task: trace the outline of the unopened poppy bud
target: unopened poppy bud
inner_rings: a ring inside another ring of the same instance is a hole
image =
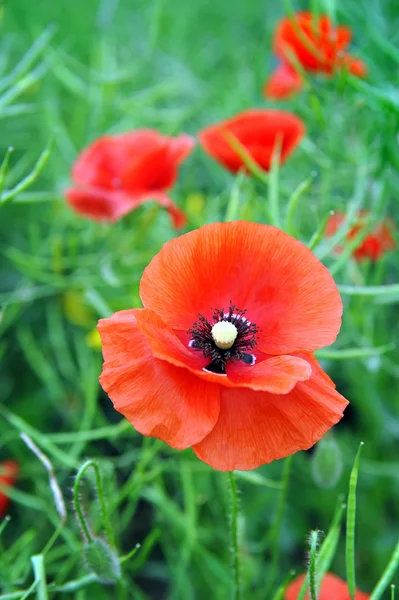
[[[341,476],[343,464],[341,452],[337,443],[332,435],[326,435],[317,445],[312,461],[312,473],[314,481],[320,487],[327,488],[331,488],[335,486]]]
[[[106,541],[99,538],[94,538],[89,542],[85,543],[83,547],[83,557],[88,568],[103,584],[112,584],[119,580],[121,576],[121,570],[118,556],[114,553]]]
[[[228,349],[232,347],[235,341],[238,332],[236,326],[232,323],[228,321],[220,321],[213,326],[211,331],[213,339],[217,347],[221,349]]]

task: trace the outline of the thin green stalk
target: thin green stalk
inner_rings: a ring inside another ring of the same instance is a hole
[[[11,521],[11,517],[7,515],[2,519],[2,520],[0,523],[0,536],[1,536],[6,527],[9,523]]]
[[[395,586],[393,583],[391,586],[391,600],[395,600]]]
[[[230,146],[237,154],[240,157],[248,171],[261,182],[266,185],[268,185],[268,176],[266,172],[261,168],[238,138],[230,132],[226,130],[222,130],[222,135]]]
[[[355,533],[356,511],[356,491],[358,475],[360,456],[364,442],[361,442],[358,449],[350,477],[347,507],[346,549],[346,568],[348,588],[350,594],[351,600],[355,600],[356,587],[355,564]]]
[[[9,162],[12,153],[14,149],[10,146],[7,150],[2,163],[0,167],[0,197],[3,192],[6,177],[8,172]]]
[[[47,163],[51,153],[52,143],[50,142],[45,148],[40,155],[38,159],[31,172],[21,181],[17,184],[12,189],[2,192],[0,199],[0,205],[3,205],[8,202],[12,200],[15,196],[24,191],[31,185],[34,183],[41,173]]]
[[[98,464],[93,460],[87,460],[80,468],[76,476],[73,491],[73,496],[75,508],[82,531],[88,542],[93,541],[93,537],[88,526],[81,503],[79,493],[81,481],[87,469],[90,468],[94,469],[96,489],[101,511],[102,519],[107,538],[110,544],[114,545],[114,536],[105,502],[100,472]]]
[[[227,206],[225,221],[233,221],[239,217],[240,207],[240,202],[241,186],[245,176],[243,172],[240,172],[236,178],[233,186]]]
[[[288,491],[290,474],[292,466],[293,456],[291,455],[285,459],[282,477],[282,486],[277,505],[276,512],[272,527],[270,533],[271,555],[270,577],[267,588],[268,592],[272,588],[277,574],[280,554],[280,535]]]
[[[235,478],[233,472],[228,472],[228,478],[231,502],[230,511],[231,547],[232,554],[233,572],[234,600],[241,600],[241,570],[239,550],[239,527],[238,523],[239,513],[239,502],[237,488]]]
[[[295,231],[294,216],[300,200],[302,196],[311,186],[316,176],[314,171],[308,178],[300,183],[293,192],[290,196],[286,213],[286,225],[285,229],[287,233],[293,235]]]
[[[317,580],[316,575],[317,555],[319,536],[319,530],[314,530],[316,531],[311,531],[310,536],[309,564],[308,577],[309,583],[309,587],[311,600],[317,600]]]
[[[371,595],[369,600],[380,600],[385,591],[388,587],[390,582],[396,571],[399,565],[399,540],[395,547],[391,557],[385,569]]]
[[[79,470],[77,475],[75,479],[73,491],[73,498],[74,506],[81,530],[87,542],[91,542],[93,539],[88,525],[86,519],[81,503],[80,498],[80,483],[86,469],[86,462]]]
[[[330,528],[320,548],[317,561],[317,587],[319,592],[325,575],[328,571],[337,549],[340,535],[342,519],[346,505],[340,500],[339,504],[334,515]]]
[[[43,555],[37,555],[31,557],[35,579],[35,581],[37,584],[37,600],[48,600],[47,586],[44,559]]]
[[[141,544],[137,543],[133,549],[127,554],[120,558],[120,563],[122,564],[129,561],[130,559],[134,557],[141,548]]]
[[[330,211],[322,221],[320,225],[310,240],[308,245],[309,249],[313,251],[323,237],[330,216],[334,214],[334,211]]]
[[[394,295],[399,294],[399,284],[387,284],[389,285],[371,286],[362,286],[340,285],[338,287],[341,294],[351,296],[360,296],[375,297],[379,297],[387,295]]]

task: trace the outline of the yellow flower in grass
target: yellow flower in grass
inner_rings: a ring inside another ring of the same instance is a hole
[[[102,346],[100,336],[96,328],[93,328],[86,336],[86,342],[89,347],[95,350],[101,350]]]
[[[65,316],[72,323],[82,327],[90,324],[93,320],[93,316],[90,310],[85,306],[84,299],[82,292],[72,291],[68,291],[63,296],[62,303]]]

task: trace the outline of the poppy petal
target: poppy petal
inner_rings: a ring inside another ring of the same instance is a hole
[[[273,100],[283,100],[291,97],[302,89],[303,85],[303,80],[300,74],[295,71],[289,64],[282,62],[275,70],[266,82],[263,89],[264,96]]]
[[[94,220],[115,222],[141,205],[150,201],[155,201],[165,208],[169,214],[173,225],[177,229],[181,228],[186,225],[187,220],[183,211],[177,207],[169,197],[162,193],[153,192],[134,195],[121,191],[115,190],[111,191],[99,188],[67,188],[65,195],[71,207],[75,209],[78,213]]]
[[[80,186],[94,186],[107,189],[112,189],[112,181],[117,174],[119,168],[118,164],[122,157],[118,155],[117,151],[118,147],[115,143],[113,136],[102,136],[96,140],[88,147],[82,151],[73,165],[71,173],[73,181]]]
[[[0,463],[0,484],[6,486],[14,486],[19,470],[19,466],[17,462],[13,460],[7,460]],[[8,507],[10,499],[5,488],[4,490],[0,490],[0,518],[4,516]]]
[[[297,12],[294,18],[288,17],[283,18],[278,25],[275,31],[273,39],[273,48],[276,55],[283,59],[288,60],[292,52],[306,70],[316,70],[322,68],[326,59],[320,48],[320,44],[323,38],[331,29],[331,23],[328,17],[324,16],[320,21],[309,11]]]
[[[173,330],[169,329],[153,311],[146,309],[136,312],[137,326],[147,338],[154,356],[159,359],[167,361],[176,366],[186,368],[199,377],[208,381],[229,387],[245,387],[257,390],[261,390],[279,394],[285,394],[292,390],[298,381],[304,381],[310,378],[313,369],[306,358],[290,356],[268,357],[260,357],[260,361],[252,366],[235,361],[227,366],[227,377],[203,370],[209,363],[209,359],[203,357],[201,353],[191,349],[180,340]]]
[[[181,209],[177,207],[169,196],[161,192],[150,192],[141,195],[141,202],[151,201],[155,201],[162,207],[166,209],[170,217],[172,224],[175,229],[180,229],[184,227],[187,223],[187,218],[185,213]]]
[[[283,395],[270,394],[265,392],[237,389],[222,390],[220,412],[217,423],[209,435],[192,448],[197,456],[216,470],[227,471],[253,469],[277,459],[281,459],[298,451],[310,448],[325,434],[327,430],[342,418],[342,412],[348,403],[325,379],[320,373],[320,367],[314,359],[312,377],[306,382],[298,383],[290,393]]]
[[[358,57],[353,56],[349,54],[346,54],[343,59],[343,63],[350,73],[356,77],[363,78],[367,77],[368,73],[368,69],[366,64]]]
[[[352,41],[352,32],[349,26],[339,25],[333,31],[332,38],[335,43],[338,50],[341,51],[345,49]]]
[[[70,206],[75,209],[78,213],[92,219],[100,221],[117,221],[139,205],[138,198],[134,199],[130,196],[121,191],[112,191],[105,189],[92,187],[90,188],[69,188],[64,192]]]
[[[207,225],[166,243],[144,271],[140,287],[140,293],[144,306],[154,311],[172,329],[185,332],[189,330],[200,314],[210,318],[214,309],[228,308],[231,301],[238,309],[247,310],[247,317],[258,326],[258,349],[267,354],[292,354],[302,350],[311,351],[331,344],[335,339],[341,324],[342,304],[339,293],[333,279],[328,271],[306,246],[275,227],[242,221]]]
[[[164,191],[171,188],[175,184],[178,174],[178,166],[191,152],[195,144],[194,138],[185,134],[183,134],[175,138],[161,137],[157,144],[150,149],[137,155],[133,155],[130,163],[125,168],[121,176],[121,185],[123,189],[138,193],[145,191]]]
[[[286,17],[281,21],[276,29],[273,40],[273,47],[276,55],[286,61],[290,59],[290,55],[294,54],[305,70],[312,72],[321,72],[327,74],[332,74],[335,66],[339,65],[340,58],[351,41],[352,37],[351,29],[346,26],[334,26],[328,15],[317,16],[310,11],[297,12],[294,17]]]
[[[235,361],[226,369],[229,380],[237,386],[247,387],[253,390],[265,391],[276,394],[285,394],[291,391],[299,381],[306,381],[311,377],[312,369],[311,365],[305,359],[293,356],[286,355],[271,357],[257,363],[253,366],[244,365],[243,363]]]
[[[272,157],[277,143],[281,143],[280,154],[280,163],[284,163],[300,142],[305,132],[305,126],[300,118],[289,112],[272,109],[250,109],[221,122],[207,127],[199,132],[199,140],[204,150],[213,158],[233,173],[246,168],[242,159],[233,147],[226,136],[233,136],[245,149],[259,166],[266,171],[270,170]]]
[[[116,409],[123,414],[141,434],[159,438],[174,448],[181,449],[189,447],[204,438],[214,426],[218,417],[220,405],[220,386],[201,380],[188,371],[154,358],[146,338],[137,327],[136,315],[140,314],[140,309],[117,312],[109,318],[100,320],[98,326],[103,346],[104,364],[100,380],[102,387],[109,395]]]

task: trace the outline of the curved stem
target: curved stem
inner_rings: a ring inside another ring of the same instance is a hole
[[[233,472],[228,472],[228,478],[231,496],[230,516],[231,546],[233,566],[234,590],[234,600],[241,600],[241,571],[239,549],[239,527],[238,523],[239,513],[239,502],[235,478]]]
[[[82,532],[87,542],[92,541],[92,537],[81,503],[79,493],[81,480],[87,467],[87,463],[84,463],[79,469],[75,479],[73,491],[73,501],[75,510],[79,523]]]
[[[114,543],[113,533],[106,507],[104,497],[100,472],[98,465],[94,460],[87,460],[80,468],[76,476],[75,481],[73,494],[75,509],[83,532],[88,541],[92,541],[92,537],[80,501],[79,493],[80,483],[87,469],[91,467],[94,471],[95,477],[95,482],[103,523],[107,538],[110,544]]]

